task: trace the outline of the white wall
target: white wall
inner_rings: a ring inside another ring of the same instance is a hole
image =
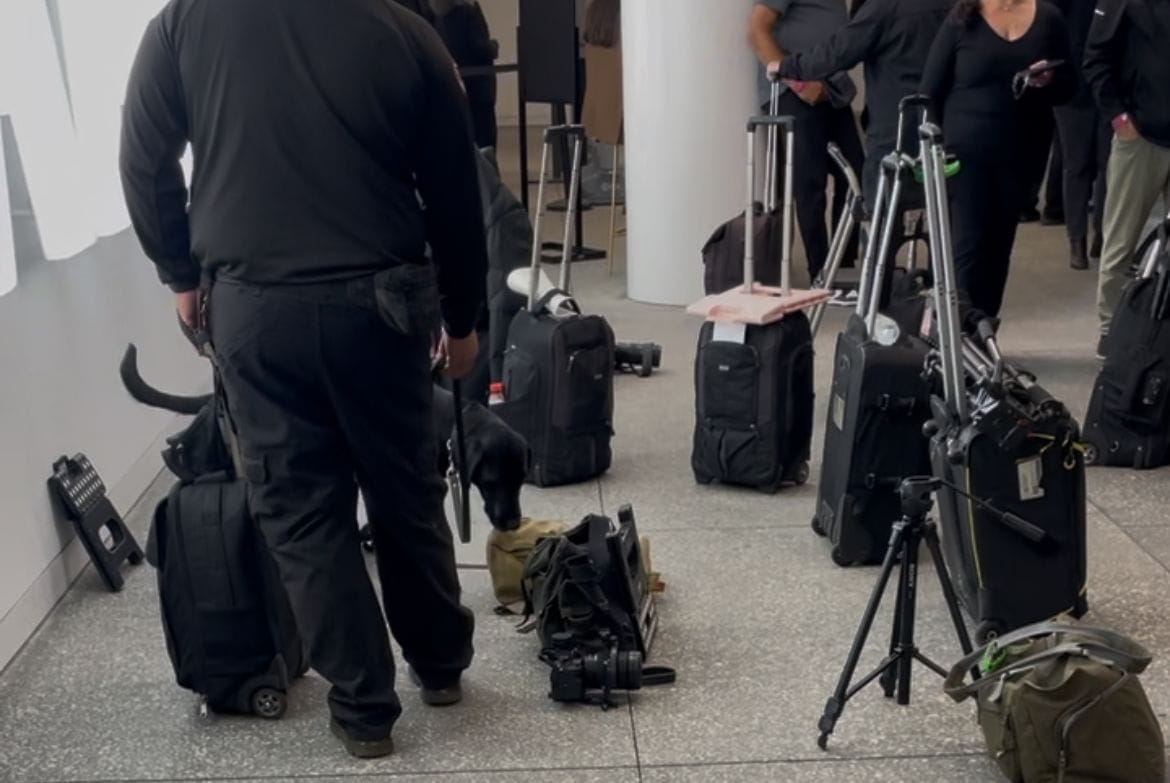
[[[139,344],[144,372],[161,384],[186,393],[206,387],[207,371],[177,333],[171,298],[127,232],[94,244],[97,235],[117,232],[127,224],[116,179],[117,118],[127,69],[144,22],[162,0],[120,0],[116,3],[60,0],[55,9],[60,26],[54,30],[45,0],[0,0],[0,115],[6,115],[0,140],[0,406],[0,613],[0,667],[5,664],[29,636],[88,560],[69,527],[52,519],[44,484],[54,459],[82,450],[95,462],[119,510],[125,511],[159,471],[158,438],[174,421],[172,416],[134,404],[120,386],[116,366],[128,341]]]

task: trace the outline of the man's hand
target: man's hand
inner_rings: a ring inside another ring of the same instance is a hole
[[[1120,116],[1113,121],[1113,127],[1117,138],[1123,141],[1132,141],[1137,140],[1140,136],[1138,129],[1127,113]]]
[[[445,361],[447,374],[453,379],[459,379],[466,375],[473,369],[479,350],[477,333],[473,330],[468,336],[461,338],[451,338],[444,331],[437,354],[438,361]]]
[[[199,313],[201,302],[200,291],[198,289],[176,293],[176,309],[180,319],[189,329],[194,330],[199,329]]]
[[[799,89],[795,90],[798,97],[808,105],[813,106],[818,104],[828,98],[828,91],[823,81],[803,82]]]

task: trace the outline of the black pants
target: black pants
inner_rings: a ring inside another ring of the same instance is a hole
[[[394,689],[394,666],[385,622],[360,549],[355,518],[357,490],[360,485],[374,537],[386,619],[407,660],[427,684],[446,685],[471,663],[473,617],[461,604],[451,533],[443,514],[444,483],[438,475],[427,337],[406,337],[385,326],[373,308],[372,286],[359,305],[344,286],[262,288],[217,282],[210,297],[212,338],[251,487],[250,508],[278,564],[314,669],[333,685],[328,698],[333,716],[358,738],[383,738],[402,711]]]
[[[1023,164],[1022,171],[1027,187],[1025,200],[1020,205],[1021,211],[1030,208],[1038,208],[1041,188],[1048,170],[1055,130],[1055,122],[1052,110],[1046,107],[1037,107],[1027,113],[1027,120],[1022,126],[1023,130],[1021,137],[1022,146],[1020,160]]]
[[[855,172],[861,170],[864,156],[852,109],[848,107],[834,108],[827,101],[811,107],[789,90],[781,95],[780,114],[793,116],[795,120],[794,194],[797,220],[805,248],[810,278],[814,279],[826,264],[829,248],[829,233],[826,212],[827,203],[826,186],[830,175],[834,180],[833,221],[837,219],[847,194],[847,185],[825,149],[830,141],[836,143]],[[776,182],[778,188],[783,186],[782,168]],[[856,236],[851,239],[850,247],[856,249]],[[778,165],[783,165],[783,157],[778,155]]]
[[[976,308],[991,316],[997,315],[1001,307],[1020,213],[1028,193],[1028,183],[1019,177],[1019,164],[1016,156],[997,152],[954,149],[963,168],[948,184],[951,203],[952,229],[957,282]]]
[[[1092,226],[1096,235],[1101,237],[1106,187],[1106,169],[1112,136],[1111,130],[1091,100],[1059,107],[1056,114],[1063,150],[1064,174],[1064,201],[1067,232],[1070,240],[1085,241],[1089,227],[1089,203],[1093,205]]]

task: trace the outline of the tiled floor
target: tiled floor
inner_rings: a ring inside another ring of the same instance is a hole
[[[831,690],[875,574],[873,569],[840,570],[830,563],[826,543],[808,531],[821,445],[814,444],[813,483],[775,496],[694,484],[688,465],[693,420],[691,367],[697,323],[676,309],[638,305],[622,298],[621,258],[617,275],[609,278],[601,261],[574,269],[583,306],[608,316],[622,340],[654,340],[664,345],[663,369],[651,378],[619,377],[614,466],[599,482],[554,490],[524,490],[527,514],[571,519],[631,502],[667,582],[654,658],[681,671],[676,686],[636,693],[620,710],[557,706],[545,698],[547,669],[536,660],[535,639],[515,634],[511,621],[493,616],[490,586],[482,569],[463,571],[467,603],[478,614],[477,658],[467,677],[467,701],[451,710],[427,710],[408,692],[394,757],[369,763],[350,760],[326,731],[325,684],[313,675],[295,688],[289,715],[281,722],[199,717],[194,697],[175,686],[160,634],[154,576],[147,566],[130,572],[124,593],[108,595],[87,571],[17,660],[0,677],[0,781],[312,780],[471,783],[612,783],[928,781],[971,783],[1000,779],[984,756],[971,705],[949,702],[933,675],[920,669],[910,707],[894,706],[872,689],[861,694],[844,715],[827,754],[816,749],[816,721]],[[1093,471],[1090,476],[1090,618],[1137,637],[1158,656],[1144,679],[1156,710],[1164,720],[1170,709],[1170,524],[1166,513],[1170,472]],[[1093,274],[1067,270],[1061,229],[1026,226],[1021,231],[1003,333],[1003,347],[1076,412],[1084,411],[1093,374]],[[923,579],[918,629],[924,650],[945,663],[958,652],[935,580]],[[818,341],[817,377],[822,392],[828,382],[834,335],[844,319],[833,312]],[[486,522],[480,520],[474,544],[460,549],[460,562],[482,565]],[[587,222],[591,244],[605,245],[607,210],[593,210]],[[128,516],[140,534],[163,479]],[[890,615],[882,613],[874,637],[884,638]]]

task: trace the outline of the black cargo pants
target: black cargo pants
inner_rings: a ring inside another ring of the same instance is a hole
[[[404,336],[384,324],[375,310],[371,285],[257,287],[217,281],[210,295],[211,336],[250,484],[250,509],[275,557],[314,669],[332,684],[328,700],[333,716],[358,739],[384,738],[402,710],[394,689],[394,665],[385,623],[360,549],[355,517],[358,486],[362,490],[374,539],[386,619],[408,662],[428,685],[442,687],[455,679],[472,661],[473,616],[461,604],[451,533],[443,514],[444,483],[438,474],[427,336]]]

